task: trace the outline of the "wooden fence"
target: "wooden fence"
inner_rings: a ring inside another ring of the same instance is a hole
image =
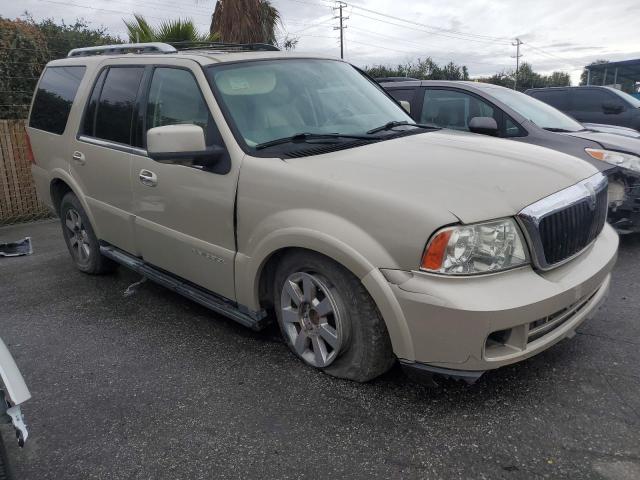
[[[49,217],[51,212],[41,203],[37,196],[31,172],[31,165],[27,153],[27,145],[25,128],[26,120],[0,120],[0,225],[4,225]]]

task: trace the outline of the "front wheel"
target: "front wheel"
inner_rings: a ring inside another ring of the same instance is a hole
[[[274,300],[280,328],[285,341],[293,353],[309,365],[322,370],[333,376],[362,382],[370,380],[387,371],[395,361],[386,327],[372,299],[361,283],[355,276],[338,264],[324,256],[310,252],[298,251],[287,256],[281,261],[276,272],[276,291]]]

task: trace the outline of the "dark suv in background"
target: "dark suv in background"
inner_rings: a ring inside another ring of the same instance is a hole
[[[610,87],[600,86],[585,86],[583,87],[557,87],[529,89],[525,93],[562,111],[583,123],[614,125],[631,128],[640,131],[640,100],[624,92]]]

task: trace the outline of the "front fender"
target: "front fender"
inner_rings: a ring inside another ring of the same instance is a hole
[[[403,358],[413,358],[413,349],[406,321],[388,283],[376,265],[393,265],[394,261],[390,254],[377,242],[365,232],[346,220],[326,212],[304,210],[283,212],[266,219],[256,226],[249,237],[257,241],[248,241],[245,247],[252,247],[238,253],[236,259],[236,291],[238,303],[256,311],[260,310],[259,293],[260,276],[265,265],[276,252],[289,248],[302,248],[322,254],[332,259],[350,271],[360,279],[377,306],[386,324],[395,353]],[[318,226],[309,225],[308,219],[314,219]],[[267,232],[274,225],[281,225],[281,228]],[[339,238],[328,233],[328,231],[341,233]],[[359,245],[357,249],[351,245]],[[374,259],[375,263],[368,259]]]
[[[31,396],[27,386],[10,352],[2,340],[0,338],[0,376],[6,389],[6,393],[9,399],[14,405],[18,405],[28,400]]]

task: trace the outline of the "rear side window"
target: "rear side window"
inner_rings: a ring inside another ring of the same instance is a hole
[[[134,114],[135,104],[144,69],[143,67],[111,67],[104,74],[104,82],[102,75],[95,84],[85,116],[83,133],[90,136],[127,145],[131,145],[132,125]]]
[[[39,83],[34,101],[29,124],[31,127],[60,135],[64,132],[72,105],[79,86],[86,69],[84,66],[67,66],[65,67],[50,67],[46,68]]]
[[[568,100],[568,96],[569,92],[566,90],[541,90],[539,91],[535,91],[531,93],[531,96],[556,108],[560,110],[564,111],[568,110],[569,104]]]

